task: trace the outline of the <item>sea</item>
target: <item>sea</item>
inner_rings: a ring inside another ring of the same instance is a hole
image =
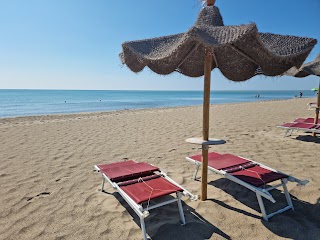
[[[65,114],[89,112],[97,112],[138,109],[161,108],[202,105],[203,101],[203,91],[145,91],[99,90],[28,90],[0,89],[0,118],[43,115],[54,114]],[[211,91],[211,104],[221,104],[230,103],[251,102],[269,100],[291,99],[299,95],[300,91]],[[316,96],[312,90],[303,90],[303,97],[311,98]]]

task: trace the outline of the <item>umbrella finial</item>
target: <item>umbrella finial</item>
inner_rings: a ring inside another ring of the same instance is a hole
[[[206,0],[207,7],[208,6],[214,5],[216,0]]]

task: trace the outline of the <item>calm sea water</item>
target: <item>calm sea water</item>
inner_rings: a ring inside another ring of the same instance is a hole
[[[0,90],[0,118],[22,116],[27,116],[70,113],[110,111],[119,110],[169,107],[202,105],[203,95],[203,91],[118,91],[96,90]],[[295,95],[299,95],[299,91],[212,91],[211,96],[211,103],[214,104],[261,101],[262,100],[285,99],[293,98]],[[303,91],[303,97],[316,97],[313,91]],[[259,94],[259,98],[254,97]]]

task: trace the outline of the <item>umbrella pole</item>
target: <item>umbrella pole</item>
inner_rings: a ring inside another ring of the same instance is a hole
[[[206,48],[204,67],[204,88],[203,111],[203,130],[202,134],[203,140],[208,141],[209,137],[209,130],[210,96],[210,83],[211,79],[212,61],[212,55],[210,50]],[[203,201],[207,199],[207,186],[208,164],[208,149],[209,149],[208,145],[203,144],[202,147],[202,158],[201,181],[201,200]]]
[[[319,115],[320,99],[320,79],[319,81],[318,91],[317,98],[317,104],[315,114],[314,124],[318,124]],[[312,135],[315,136],[316,136],[316,134],[314,131]]]

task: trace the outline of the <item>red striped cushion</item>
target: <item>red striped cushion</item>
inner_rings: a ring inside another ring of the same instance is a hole
[[[279,173],[263,168],[259,166],[256,166],[251,168],[231,173],[231,175],[232,175],[248,183],[257,187],[262,186],[266,184],[283,178],[287,178],[289,176]]]
[[[183,190],[165,179],[162,177],[158,177],[160,178],[156,178],[137,183],[124,186],[120,186],[122,190],[127,193],[127,195],[137,203],[139,204],[147,201],[153,199],[163,196],[171,194],[177,192],[182,192]]]

